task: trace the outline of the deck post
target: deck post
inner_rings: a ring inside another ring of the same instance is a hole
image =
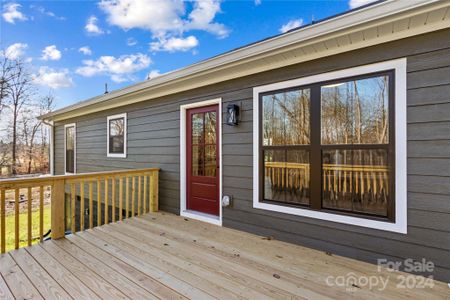
[[[53,181],[52,191],[51,196],[51,238],[55,240],[65,237],[65,179],[58,179]]]
[[[158,196],[159,193],[158,188],[158,180],[159,170],[155,170],[151,172],[151,177],[150,182],[151,180],[150,191],[150,212],[157,212],[159,208],[158,201],[159,201]]]

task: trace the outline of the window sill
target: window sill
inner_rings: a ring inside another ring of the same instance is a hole
[[[253,205],[254,208],[272,211],[305,217],[351,225],[360,226],[362,227],[375,229],[388,231],[405,234],[407,233],[407,225],[399,222],[394,223],[387,221],[379,221],[371,219],[367,219],[362,217],[356,217],[339,214],[313,210],[309,209],[278,205],[260,202],[254,202]]]
[[[107,157],[114,158],[125,158],[128,156],[125,154],[112,154],[108,153],[107,156]]]

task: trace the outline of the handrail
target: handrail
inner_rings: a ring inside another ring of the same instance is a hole
[[[20,225],[21,213],[27,216],[27,236],[26,240],[28,247],[34,242],[32,226],[34,214],[39,215],[39,240],[43,242],[44,234],[44,197],[47,201],[50,190],[51,204],[51,239],[58,239],[64,237],[66,230],[66,200],[70,207],[69,224],[72,233],[96,226],[148,212],[158,210],[158,180],[159,168],[145,168],[147,169],[119,170],[102,172],[84,173],[69,175],[45,176],[29,178],[17,178],[0,180],[0,253],[6,252],[6,217],[12,217],[14,224],[14,248],[18,249],[21,245],[20,234],[22,229]],[[6,211],[6,203],[8,199],[15,204],[8,214]],[[20,202],[26,201],[26,214],[20,211]],[[33,206],[39,197],[38,209],[33,210]],[[85,205],[86,199],[88,203],[87,210]],[[25,190],[24,196],[20,194]],[[38,189],[38,196],[35,195]]]
[[[74,179],[89,178],[99,176],[110,175],[108,176],[131,174],[148,172],[155,171],[160,171],[160,168],[145,168],[143,169],[115,170],[111,171],[98,172],[80,173],[76,174],[58,175],[46,175],[38,177],[16,178],[0,179],[0,188],[8,189],[15,188],[10,185],[20,184],[39,183],[50,183],[51,181],[63,179]]]

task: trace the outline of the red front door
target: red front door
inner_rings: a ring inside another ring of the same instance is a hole
[[[218,105],[198,108],[187,110],[187,152],[187,209],[219,216],[219,154],[219,117]]]

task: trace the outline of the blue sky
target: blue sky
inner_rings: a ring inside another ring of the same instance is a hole
[[[371,0],[348,0],[272,1],[266,0],[234,1],[201,0],[184,2],[177,0],[103,0],[97,1],[3,1],[0,32],[0,47],[12,58],[19,57],[30,64],[30,71],[41,94],[47,94],[50,89],[56,97],[56,106],[59,108],[103,93],[105,82],[112,90],[145,80],[149,75],[153,77],[166,72],[183,67],[218,54],[279,33],[290,28],[339,13],[369,2]]]

